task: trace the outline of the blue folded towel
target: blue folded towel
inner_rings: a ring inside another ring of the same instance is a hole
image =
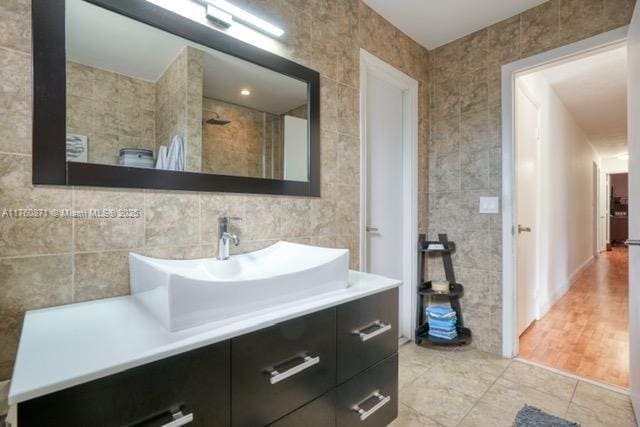
[[[448,307],[444,307],[436,305],[432,305],[425,310],[427,316],[432,317],[438,319],[448,319],[456,315],[456,311]]]
[[[433,333],[449,334],[456,331],[456,328],[451,329],[447,329],[435,328],[430,327],[430,329],[428,330],[435,332]]]
[[[451,307],[434,305],[426,308],[425,310],[429,327],[429,331],[428,334],[433,337],[449,340],[454,339],[457,335],[457,314]]]
[[[449,340],[451,340],[457,336],[457,331],[455,330],[448,332],[443,332],[439,330],[429,329],[428,335],[438,338]]]
[[[429,326],[432,327],[446,330],[450,330],[455,329],[457,322],[457,317],[452,317],[454,318],[443,320],[444,319],[439,319],[429,318],[428,321]]]
[[[429,313],[427,313],[428,316],[432,318],[443,319],[448,319],[456,316],[456,312],[454,311],[451,312],[445,315],[436,315]]]
[[[430,316],[441,318],[451,317],[449,316],[455,315],[455,311],[450,307],[433,305],[434,306],[430,306],[425,309],[426,313]]]

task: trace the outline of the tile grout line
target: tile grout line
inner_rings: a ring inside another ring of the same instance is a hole
[[[18,54],[24,56],[32,57],[32,53],[30,52],[24,51],[6,46],[0,46],[0,50],[2,50],[13,53]]]
[[[398,403],[404,405],[417,413],[422,415],[438,424],[441,424],[439,423],[429,416],[424,414],[413,406],[401,401],[400,396],[400,387],[398,393],[399,397],[398,398]],[[427,369],[427,371],[431,371],[435,366],[439,360],[434,363],[434,366],[427,366],[420,363],[415,363]],[[400,348],[404,346],[409,346],[413,344],[416,345],[412,341],[408,341],[408,342],[398,347],[398,356],[400,356]],[[403,388],[407,387],[414,384],[419,378],[414,378],[411,382],[404,387]],[[453,350],[446,350],[449,351],[455,351]]]
[[[469,414],[487,394],[492,387],[496,384],[499,379],[503,377],[504,374],[513,361],[513,359],[511,359],[505,367],[500,374],[487,388],[480,398],[477,399],[477,400],[472,406],[465,414],[461,420],[455,426],[459,426],[465,419]]]
[[[42,254],[22,255],[16,255],[12,256],[0,257],[0,261],[8,260],[12,260],[28,258],[50,257],[55,256],[69,255],[73,255],[73,251],[69,250],[70,251],[64,252],[46,253]]]
[[[24,157],[32,157],[32,154],[30,153],[24,153],[12,152],[0,150],[0,154],[5,155],[17,156]]]
[[[573,401],[579,382],[580,381],[576,381],[569,403],[566,410],[564,414],[564,418],[566,419],[568,415],[569,410]]]

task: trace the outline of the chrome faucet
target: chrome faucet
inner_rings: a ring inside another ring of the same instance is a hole
[[[219,242],[217,260],[225,260],[229,259],[230,255],[229,256],[230,241],[233,241],[235,246],[237,246],[240,244],[240,240],[236,235],[229,232],[229,227],[230,221],[234,220],[242,220],[238,217],[223,216],[218,218],[218,236]]]

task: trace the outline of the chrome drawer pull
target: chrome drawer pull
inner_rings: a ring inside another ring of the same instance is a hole
[[[391,396],[383,396],[377,391],[371,395],[359,404],[352,407],[352,410],[358,413],[362,422],[372,415],[382,407],[391,401]],[[367,411],[366,411],[359,407],[363,403],[367,401],[372,397],[376,397],[379,401],[374,406]]]
[[[360,339],[364,342],[392,329],[390,324],[385,324],[380,321],[376,321],[371,324],[365,327],[360,330],[354,330],[352,334],[359,335]],[[370,328],[377,325],[378,329],[377,329],[369,333],[360,332]]]
[[[282,373],[276,370],[270,372],[271,376],[269,380],[271,384],[275,384],[309,368],[312,366],[319,364],[320,360],[319,356],[316,357],[306,356],[305,355],[303,363],[295,366]]]
[[[191,413],[184,415],[181,411],[172,412],[173,421],[166,424],[162,425],[162,427],[178,427],[183,426],[189,423],[193,422],[193,414]]]

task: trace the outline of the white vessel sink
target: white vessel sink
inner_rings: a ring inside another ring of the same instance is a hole
[[[348,282],[349,250],[333,249],[283,242],[279,242],[269,247],[255,252],[232,256],[229,260],[221,261],[214,258],[191,260],[168,260],[152,258],[129,253],[131,293],[156,316],[169,331],[176,331],[282,304],[347,287]]]

